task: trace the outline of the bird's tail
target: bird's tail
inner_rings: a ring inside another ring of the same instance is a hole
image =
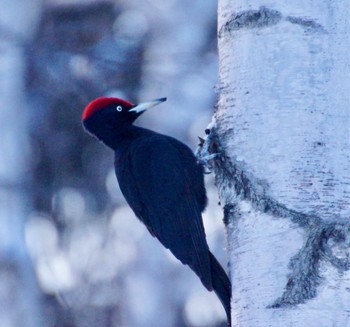
[[[212,280],[213,289],[216,294],[220,300],[225,310],[229,327],[231,327],[231,283],[226,273],[220,264],[211,252],[210,253]]]

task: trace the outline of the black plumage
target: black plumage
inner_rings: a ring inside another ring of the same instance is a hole
[[[205,287],[209,290],[214,290],[224,306],[230,326],[230,306],[231,284],[224,270],[210,251],[206,241],[204,228],[201,215],[207,204],[202,165],[198,163],[193,153],[186,145],[171,137],[142,128],[134,126],[133,122],[146,109],[164,101],[164,98],[135,106],[127,101],[116,98],[98,98],[90,103],[83,112],[83,123],[85,128],[108,146],[115,151],[115,171],[122,193],[135,214],[145,225],[151,234],[155,237],[167,248],[184,264],[188,265],[198,276]]]

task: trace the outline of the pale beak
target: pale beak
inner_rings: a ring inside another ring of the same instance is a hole
[[[137,105],[128,111],[131,112],[142,113],[142,112],[160,104],[161,103],[167,100],[167,98],[165,97],[163,98],[155,99],[155,100],[147,102],[144,102]]]

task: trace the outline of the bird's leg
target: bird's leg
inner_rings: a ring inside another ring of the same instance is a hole
[[[215,123],[214,118],[213,120],[207,127],[205,131],[206,137],[204,138],[199,137],[199,142],[198,147],[195,153],[197,160],[205,169],[204,173],[206,174],[210,174],[213,168],[211,161],[220,155],[220,153],[213,153],[211,152],[212,140],[212,135],[211,130],[215,127]]]

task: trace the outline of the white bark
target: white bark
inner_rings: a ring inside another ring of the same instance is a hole
[[[219,0],[218,38],[220,75],[218,108],[216,114],[217,123],[210,133],[211,151],[221,153],[215,160],[214,169],[227,224],[232,286],[232,306],[233,326],[320,326],[350,326],[349,224],[350,171],[349,167],[350,139],[350,73],[350,45],[349,6],[345,0],[305,1],[265,1]]]
[[[26,126],[26,104],[24,98],[24,46],[32,30],[37,17],[38,9],[37,4],[32,1],[18,1],[0,1],[0,96],[1,100],[0,121],[0,133],[1,137],[0,148],[0,280],[0,326],[7,326],[40,327],[42,323],[39,308],[39,293],[31,263],[27,254],[23,234],[25,220],[28,213],[28,196],[24,190],[29,168],[27,131]]]

